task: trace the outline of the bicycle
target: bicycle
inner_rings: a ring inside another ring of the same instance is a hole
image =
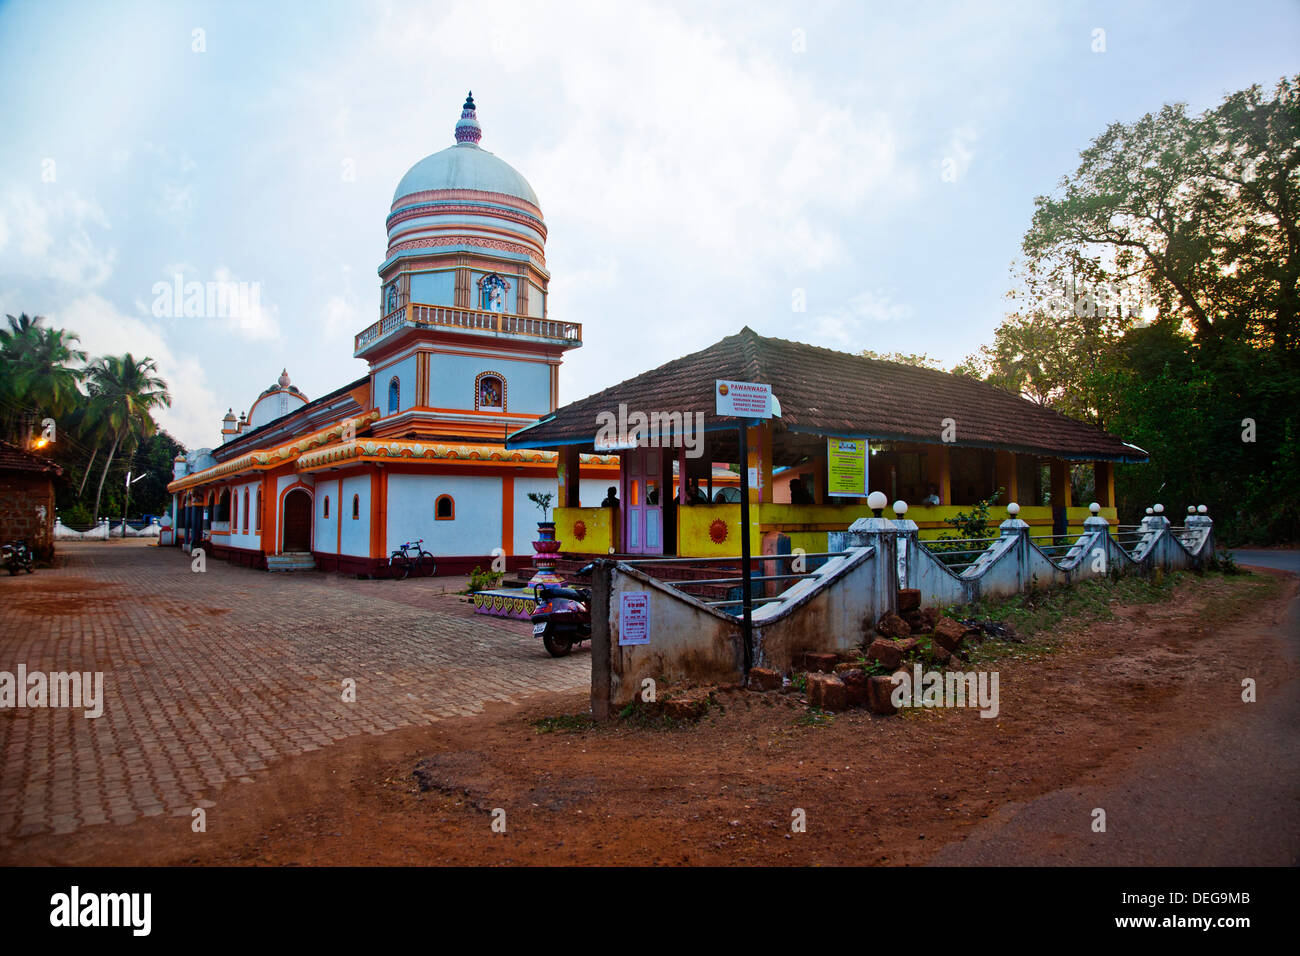
[[[432,553],[422,550],[423,538],[404,543],[390,555],[390,577],[401,580],[412,574],[416,576],[432,576],[436,571],[436,563]]]

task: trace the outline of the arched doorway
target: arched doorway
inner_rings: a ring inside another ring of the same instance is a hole
[[[288,492],[284,498],[283,511],[282,553],[307,552],[311,550],[312,499],[309,493],[299,487]]]

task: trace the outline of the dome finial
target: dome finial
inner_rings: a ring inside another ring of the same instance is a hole
[[[290,379],[287,373],[287,367],[282,372],[277,381],[280,388],[287,388],[290,383]]]
[[[476,108],[470,91],[463,106],[460,119],[455,128],[455,138],[458,144],[477,145],[481,138],[481,129],[476,117]]]

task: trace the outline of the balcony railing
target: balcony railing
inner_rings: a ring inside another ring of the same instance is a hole
[[[570,342],[577,344],[581,342],[581,324],[473,309],[411,303],[392,312],[356,336],[354,353],[359,352],[404,327],[419,328],[439,327]]]

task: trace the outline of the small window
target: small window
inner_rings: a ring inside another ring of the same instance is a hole
[[[388,391],[388,411],[390,414],[398,411],[400,407],[400,380],[395,376],[390,381]]]
[[[484,372],[476,376],[474,401],[476,410],[485,410],[506,411],[506,382],[500,374],[493,372]]]
[[[233,515],[231,522],[231,529],[232,533],[238,533],[238,499],[237,493],[231,495]]]
[[[249,493],[247,489],[245,489],[243,499],[243,532],[247,533],[249,529]]]
[[[260,532],[262,519],[262,499],[261,490],[258,488],[255,499],[256,503],[255,527],[255,531]]]
[[[454,499],[448,495],[441,495],[437,497],[435,504],[435,520],[454,520],[455,515]]]
[[[330,515],[330,501],[329,496],[325,496],[323,500],[323,518],[328,519]]]
[[[354,494],[352,504],[352,519],[359,519],[359,513],[360,509],[359,504],[359,495]]]

